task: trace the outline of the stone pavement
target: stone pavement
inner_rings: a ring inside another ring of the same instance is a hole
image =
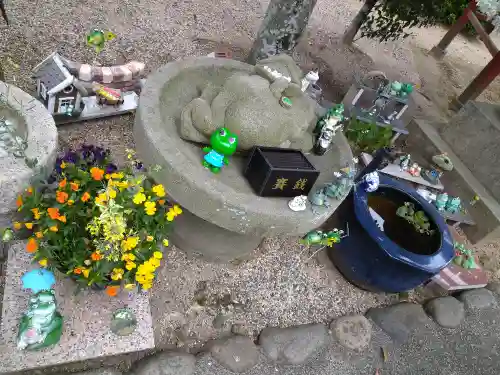
[[[500,362],[498,354],[500,350],[500,284],[491,284],[486,288],[467,291],[453,297],[441,297],[423,305],[404,303],[369,310],[365,316],[347,316],[334,320],[329,327],[321,324],[311,324],[285,328],[267,328],[262,331],[256,344],[246,336],[231,336],[208,343],[202,352],[195,356],[187,353],[165,352],[155,354],[135,363],[129,374],[140,375],[232,375],[238,373],[249,375],[277,374],[286,375],[303,375],[307,374],[344,375],[375,374],[378,368],[380,375],[422,375],[452,375],[495,374],[500,372]],[[96,371],[80,373],[82,375],[117,375],[121,373],[108,369],[101,369]]]

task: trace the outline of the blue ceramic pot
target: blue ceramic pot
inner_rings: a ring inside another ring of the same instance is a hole
[[[454,253],[452,237],[444,220],[435,207],[427,202],[413,189],[408,185],[381,174],[379,190],[370,194],[357,185],[335,213],[331,223],[338,228],[349,227],[349,236],[329,250],[329,257],[342,274],[352,283],[366,290],[395,293],[410,290],[425,282],[438,273],[453,259]],[[405,220],[395,215],[396,209],[406,202],[412,202],[418,211],[423,209],[433,226],[434,235],[420,234]],[[385,220],[383,232],[377,225],[369,211],[369,198],[371,203],[378,200],[386,203],[377,208],[378,212]]]

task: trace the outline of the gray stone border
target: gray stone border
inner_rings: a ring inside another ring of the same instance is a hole
[[[15,203],[18,194],[24,190],[31,182],[33,178],[45,178],[51,173],[57,156],[58,134],[54,119],[41,102],[17,87],[0,81],[0,95],[7,96],[7,105],[13,110],[22,114],[22,119],[26,126],[28,148],[24,151],[29,159],[37,159],[37,166],[33,170],[25,165],[21,158],[15,161],[10,156],[0,160],[0,228],[8,223],[3,222],[6,218],[16,207]]]
[[[447,324],[441,324],[444,318],[439,314],[450,312],[442,307],[447,303],[451,303],[451,308],[466,307],[463,311],[470,312],[497,306],[497,300],[500,296],[500,283],[492,283],[485,288],[475,289],[462,292],[456,298],[451,296],[432,299],[423,306],[405,302],[381,308],[369,309],[366,315],[349,315],[332,320],[330,332],[325,324],[310,324],[284,328],[267,327],[262,331],[257,345],[249,337],[236,335],[208,342],[204,351],[197,356],[191,354],[168,351],[154,354],[136,362],[129,374],[134,375],[190,375],[203,373],[205,366],[221,366],[223,374],[236,374],[250,370],[264,361],[279,364],[302,366],[306,369],[310,361],[315,359],[317,354],[330,345],[341,345],[347,353],[360,354],[372,344],[378,347],[386,347],[390,343],[401,345],[411,340],[412,331],[422,324],[426,326],[438,324],[448,329]],[[459,313],[452,316],[453,329],[458,329],[465,316]],[[117,374],[111,369],[101,369],[102,372],[83,372],[78,375],[100,375]],[[391,324],[387,324],[390,318]]]

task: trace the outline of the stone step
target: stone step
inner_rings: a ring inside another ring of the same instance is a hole
[[[469,212],[476,223],[475,227],[463,225],[462,229],[469,240],[474,244],[479,244],[500,238],[500,204],[481,183],[453,151],[451,147],[442,139],[437,130],[439,124],[432,124],[424,120],[416,119],[411,121],[408,127],[411,136],[405,140],[407,145],[406,151],[412,155],[420,164],[424,164],[430,160],[432,156],[441,153],[447,153],[454,165],[454,169],[449,172],[445,172],[440,180],[445,187],[445,191],[451,195],[458,196],[464,201],[470,201],[476,194],[480,199],[475,205],[468,207]]]
[[[56,275],[57,280],[55,288],[59,310],[64,320],[63,334],[59,343],[55,346],[38,351],[21,351],[16,348],[16,338],[20,318],[27,308],[29,293],[21,288],[21,276],[28,270],[37,268],[31,261],[30,256],[25,250],[25,242],[21,241],[12,244],[9,250],[6,273],[0,334],[0,374],[50,367],[79,362],[91,360],[102,359],[104,364],[119,355],[151,349],[155,346],[149,300],[149,295],[144,293],[122,294],[115,297],[109,297],[102,291],[85,290],[75,295],[76,284],[61,274]],[[133,310],[138,322],[136,330],[128,336],[116,336],[110,330],[110,323],[113,312],[122,307],[127,307]]]

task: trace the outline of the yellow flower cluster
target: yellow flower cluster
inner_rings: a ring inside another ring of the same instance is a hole
[[[150,259],[145,262],[138,267],[135,277],[137,282],[141,285],[142,289],[147,290],[151,288],[155,276],[154,273],[160,265],[160,260],[163,256],[161,252],[155,251]]]
[[[124,240],[121,242],[121,246],[124,251],[129,251],[133,249],[138,245],[139,241],[139,237],[128,237],[128,238]]]
[[[179,205],[175,205],[171,208],[170,208],[166,215],[167,221],[173,221],[175,217],[181,214],[182,214],[182,210]]]

